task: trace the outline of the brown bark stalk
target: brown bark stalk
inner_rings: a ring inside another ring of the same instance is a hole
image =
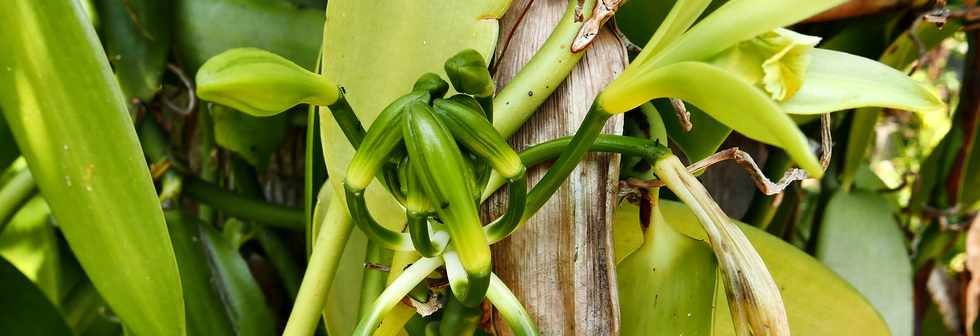
[[[590,154],[542,209],[512,236],[493,246],[495,271],[527,308],[543,335],[618,335],[618,305],[611,231],[612,212],[615,208],[619,160],[618,156],[603,154]],[[599,91],[627,65],[624,44],[607,28],[603,28],[578,66],[552,96],[510,141],[517,150],[554,138],[574,134]],[[567,0],[516,0],[502,19],[498,60],[494,76],[501,88],[523,67],[549,36],[568,4]],[[504,198],[497,195],[490,200],[490,214],[500,215],[507,206]],[[622,117],[610,119],[604,129],[605,133],[621,133]],[[529,179],[534,183],[544,175],[546,164],[529,170]],[[509,334],[503,321],[496,319],[495,327],[502,334]]]

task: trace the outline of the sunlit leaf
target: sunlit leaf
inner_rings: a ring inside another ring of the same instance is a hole
[[[93,283],[118,316],[135,335],[179,335],[184,333],[184,306],[177,266],[161,208],[120,88],[114,79],[108,62],[93,28],[78,4],[73,1],[19,1],[8,3],[0,15],[0,44],[6,45],[5,52],[0,53],[0,106],[37,183],[70,246]]]
[[[777,28],[788,26],[844,2],[845,0],[788,1],[781,0],[732,0],[721,6],[680,37],[671,47],[667,47],[662,53],[650,59],[651,66],[656,67],[679,62],[706,59],[737,43],[754,37]],[[737,24],[732,24],[732,18],[737,18]]]
[[[872,192],[855,190],[851,192],[839,191],[833,196],[825,209],[817,240],[816,257],[863,293],[884,317],[894,335],[911,335],[913,322],[913,293],[912,286],[913,272],[903,235],[889,208],[887,200]]]
[[[53,302],[60,300],[59,281],[60,264],[59,260],[58,241],[53,228],[49,221],[50,215],[50,209],[42,197],[35,196],[22,206],[14,215],[0,234],[0,255],[31,280]]]
[[[619,87],[614,91],[606,90],[600,97],[599,103],[612,112],[628,110],[651,99],[669,97],[678,98],[695,105],[718,121],[752,139],[782,148],[813,177],[821,177],[823,172],[814,154],[810,151],[807,138],[781,108],[762,91],[723,69],[705,63],[693,62],[683,62],[664,67],[638,76],[628,85]]]
[[[807,70],[806,78],[800,91],[790,99],[780,104],[787,113],[798,114],[820,114],[862,107],[882,107],[915,111],[934,111],[945,107],[944,102],[933,92],[901,72],[881,63],[869,59],[840,52],[822,49],[816,49],[811,52],[811,62]]]

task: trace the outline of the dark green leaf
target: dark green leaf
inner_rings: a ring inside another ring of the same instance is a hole
[[[32,282],[5,259],[0,258],[0,329],[5,334],[10,335],[27,336],[72,335],[71,331],[65,323],[57,309]]]
[[[160,88],[160,79],[166,65],[166,59],[170,50],[173,8],[169,1],[155,0],[95,0],[100,22],[101,37],[110,61],[113,65],[117,78],[127,99],[136,98],[145,101],[150,100]]]
[[[283,114],[267,117],[256,117],[219,105],[212,105],[210,109],[214,123],[214,134],[216,143],[222,147],[238,154],[249,163],[259,168],[264,169],[273,153],[278,150],[285,138],[288,122],[287,116]]]
[[[179,0],[177,5],[176,36],[180,56],[189,73],[193,73],[208,59],[228,49],[243,47],[254,47],[276,53],[308,69],[314,69],[323,32],[324,14],[323,10],[309,9],[300,10],[290,3],[279,0]]]

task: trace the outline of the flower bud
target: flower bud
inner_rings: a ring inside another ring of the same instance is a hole
[[[255,116],[271,116],[282,112],[300,103],[306,103],[326,106],[335,102],[339,96],[339,88],[322,76],[311,72],[280,56],[264,50],[252,48],[239,48],[226,51],[208,60],[199,70],[196,77],[198,96],[203,99],[225,105]]]
[[[444,68],[455,90],[461,93],[467,94],[478,97],[489,97],[493,95],[495,89],[495,85],[492,79],[486,63],[482,55],[478,52],[472,49],[467,49],[458,53],[446,61]]]

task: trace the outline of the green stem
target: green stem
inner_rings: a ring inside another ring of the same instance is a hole
[[[419,283],[444,263],[441,258],[423,258],[410,266],[393,282],[384,291],[372,304],[368,314],[360,320],[352,335],[361,336],[371,336],[381,321],[382,317],[396,305]]]
[[[283,336],[307,336],[313,334],[319,321],[321,312],[325,303],[345,246],[353,228],[353,224],[340,198],[336,197],[331,199],[325,222],[321,226],[310,256],[309,263],[284,331]]]
[[[16,173],[9,181],[0,188],[0,232],[8,222],[7,219],[25,202],[26,202],[36,189],[36,183],[29,169],[25,168]]]
[[[490,285],[487,294],[487,298],[500,314],[510,328],[513,334],[519,336],[537,336],[538,332],[533,320],[522,305],[519,300],[495,274],[491,274]]]
[[[350,105],[347,100],[343,90],[342,91],[336,102],[328,107],[328,108],[344,134],[354,149],[359,148],[367,132],[363,126]],[[315,127],[311,123],[310,127]]]
[[[569,0],[566,10],[561,20],[544,44],[532,58],[496,96],[493,103],[494,127],[506,138],[514,134],[535,111],[543,104],[565,79],[584,55],[584,51],[576,53],[571,52],[571,44],[578,33],[585,20],[577,20],[576,10],[579,0]],[[596,1],[584,1],[581,13],[587,16],[591,14]]]
[[[214,207],[233,216],[248,220],[253,220],[265,225],[276,226],[292,230],[303,230],[305,215],[302,209],[297,209],[269,203],[227,191],[215,185],[196,178],[191,177],[184,183],[184,191],[187,196]]]
[[[362,276],[358,318],[362,318],[366,316],[370,313],[371,305],[381,294],[385,288],[387,273],[379,268],[370,266],[379,266],[383,265],[390,266],[392,259],[392,251],[385,249],[372,240],[368,240],[366,248],[367,250],[365,257],[365,267]]]
[[[606,122],[613,114],[606,112],[597,104],[593,104],[575,135],[554,164],[540,181],[529,192],[527,204],[523,218],[529,218],[541,208],[545,203],[558,189],[567,177],[584,157],[588,153],[589,149],[601,132]]]

